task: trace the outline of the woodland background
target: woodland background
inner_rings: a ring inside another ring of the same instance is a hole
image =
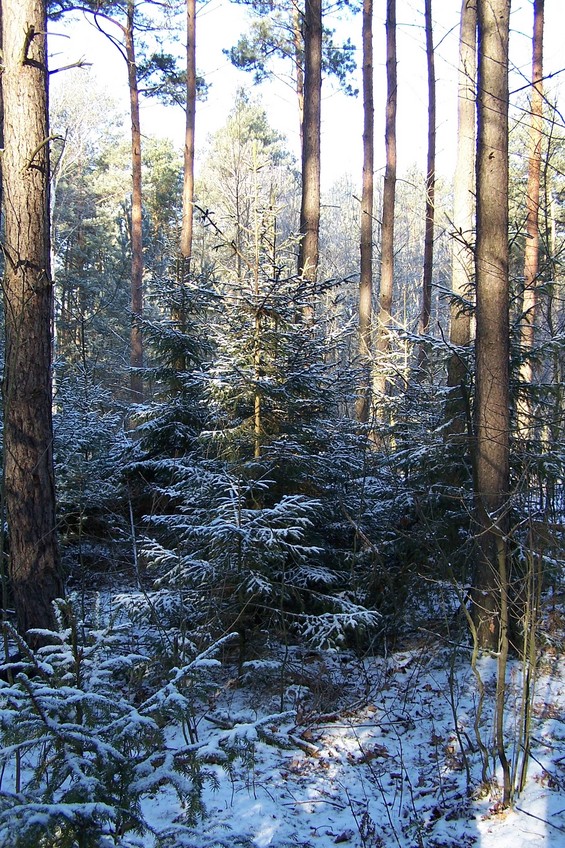
[[[543,84],[543,1],[532,4],[532,65],[529,83],[509,96],[509,2],[462,2],[460,33],[457,166],[453,185],[437,173],[433,18],[430,0],[423,3],[428,93],[427,165],[396,177],[396,3],[386,3],[386,103],[373,100],[372,6],[248,2],[249,30],[225,50],[257,83],[284,67],[296,91],[302,154],[298,162],[251,86],[239,91],[222,127],[206,140],[198,138],[197,101],[215,96],[197,70],[197,9],[132,2],[22,4],[40,23],[10,28],[18,14],[15,1],[3,4],[5,344],[4,423],[4,579],[6,768],[14,771],[15,791],[1,796],[6,833],[23,821],[20,846],[37,838],[38,803],[47,846],[111,845],[143,825],[132,813],[144,792],[169,780],[198,813],[201,774],[191,713],[198,674],[220,655],[243,677],[252,662],[272,660],[280,670],[296,646],[372,657],[400,646],[423,629],[466,645],[481,700],[487,697],[476,662],[482,650],[496,656],[493,750],[501,768],[502,806],[510,806],[524,788],[530,743],[533,687],[543,636],[541,599],[562,590],[563,438],[563,120],[553,92]],[[48,109],[43,15],[48,11],[54,27],[80,11],[106,32],[123,57],[131,110],[126,116],[87,68],[57,71]],[[320,192],[320,94],[323,78],[350,89],[355,62],[362,68],[363,169],[361,190],[345,177]],[[186,113],[185,149],[142,133],[138,100],[153,97]],[[507,664],[512,655],[522,658],[520,755],[509,760],[505,724]],[[184,727],[186,747],[165,767],[157,732],[174,720]],[[33,143],[31,113],[22,115],[22,76],[37,69],[39,135]],[[382,181],[374,166],[374,110],[386,113],[386,164]],[[134,780],[121,757],[140,731],[138,704],[150,705]],[[332,30],[332,15],[348,13],[358,22],[359,41],[342,43]],[[22,221],[32,208],[44,211],[31,238],[42,259],[26,260]],[[128,797],[109,811],[96,806],[107,794],[113,774]],[[488,785],[492,749],[482,739],[476,722],[482,785]],[[119,602],[107,621],[96,618],[100,598],[119,589]],[[97,741],[102,715],[108,746],[127,739],[124,751],[109,760]],[[130,643],[126,627],[149,627],[152,644]],[[176,36],[188,43],[184,66],[168,46]],[[67,792],[73,773],[81,774],[79,800]],[[26,739],[15,718],[23,709],[29,717]],[[33,171],[38,187],[23,185],[19,175]],[[92,776],[102,761],[109,774],[97,783]],[[65,733],[50,735],[64,713]],[[117,680],[121,700],[109,698]],[[71,709],[62,695],[72,685]]]

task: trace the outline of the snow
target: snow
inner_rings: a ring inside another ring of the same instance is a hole
[[[565,846],[565,665],[557,658],[544,668],[538,684],[533,733],[533,747],[527,786],[512,810],[500,811],[497,766],[492,757],[493,781],[488,791],[480,788],[480,760],[473,735],[473,722],[478,701],[474,678],[465,651],[459,651],[450,684],[451,650],[427,643],[416,649],[393,654],[386,659],[350,660],[344,669],[336,656],[319,652],[308,669],[309,684],[287,688],[285,695],[294,703],[302,697],[291,717],[261,715],[279,699],[259,662],[243,688],[224,693],[198,729],[209,755],[214,738],[220,747],[248,743],[251,756],[228,773],[221,765],[212,765],[215,783],[204,788],[204,800],[207,811],[202,830],[213,844],[315,848],[339,844],[364,848],[383,846],[442,848],[477,845],[481,848],[529,848],[533,846]],[[361,703],[350,710],[346,704],[326,718],[320,710],[324,696],[315,687],[345,686],[351,697],[361,698]],[[508,724],[516,722],[519,697],[520,667],[516,661],[509,677]],[[145,811],[156,827],[175,818],[164,797],[155,798]],[[492,716],[486,708],[481,729],[485,742],[492,748]],[[480,669],[488,689],[494,661],[486,657]],[[472,796],[467,796],[464,756],[469,760]],[[453,703],[465,751],[460,750],[454,727]],[[233,726],[227,731],[217,727],[228,720]],[[221,723],[212,720],[221,713]]]
[[[186,666],[173,667],[159,689],[137,707],[122,700],[116,738],[112,738],[112,718],[105,719],[104,736],[96,742],[91,730],[82,740],[80,728],[61,720],[60,730],[71,743],[71,771],[78,781],[97,783],[88,763],[91,756],[122,761],[122,753],[109,751],[113,742],[120,745],[120,731],[133,740],[148,723],[147,712],[165,724],[162,747],[146,755],[142,754],[134,770],[132,789],[141,796],[141,818],[146,824],[145,835],[128,832],[116,843],[125,848],[208,848],[214,846],[253,848],[327,848],[336,844],[358,848],[544,848],[565,848],[565,663],[562,650],[565,639],[565,612],[553,609],[540,655],[532,717],[532,746],[526,785],[511,809],[501,809],[501,775],[494,749],[493,695],[496,684],[496,657],[481,656],[476,666],[486,692],[479,723],[481,740],[488,750],[487,784],[482,783],[482,759],[475,729],[480,702],[469,646],[424,632],[413,634],[402,649],[381,657],[358,657],[351,651],[326,651],[271,643],[265,655],[239,666],[233,659],[232,636],[224,639],[222,662],[217,648],[210,648]],[[522,751],[515,741],[521,720],[522,664],[513,659],[508,671],[506,708],[507,756],[518,770]],[[37,824],[55,814],[70,819],[88,809],[88,804],[60,803],[55,796],[50,804],[30,801],[27,812]],[[46,708],[58,700],[72,711],[64,693],[76,696],[62,680],[59,688],[47,681],[35,680],[28,683]],[[205,816],[191,824],[195,795],[191,791],[195,759],[200,762]],[[16,797],[9,782],[13,750],[5,745],[0,801]],[[193,730],[189,743],[175,716],[188,711]],[[8,731],[16,713],[3,704],[0,715]],[[205,694],[191,701],[191,687],[197,680],[199,674]],[[85,704],[109,695],[85,692]],[[19,748],[30,763],[26,739]],[[93,681],[101,673],[93,658]],[[104,802],[91,807],[103,816]],[[104,652],[101,633],[96,632],[97,643]],[[112,665],[103,652],[107,675]],[[107,819],[110,823],[115,813],[109,805]],[[25,813],[21,805],[12,820]],[[18,691],[5,686],[1,693]]]

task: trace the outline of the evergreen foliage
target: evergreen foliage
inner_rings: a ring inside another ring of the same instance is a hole
[[[433,309],[428,336],[417,335],[422,260],[424,179],[415,169],[399,184],[395,222],[395,291],[387,350],[372,366],[374,401],[371,421],[362,425],[352,419],[359,382],[356,327],[359,212],[352,180],[344,179],[325,193],[318,281],[295,275],[300,176],[285,137],[271,126],[262,103],[240,90],[224,126],[209,139],[195,194],[193,252],[189,263],[178,259],[182,158],[169,141],[144,139],[144,313],[136,319],[144,339],[144,403],[131,404],[128,386],[131,196],[128,151],[113,104],[105,99],[93,109],[90,74],[86,86],[61,87],[52,99],[52,236],[55,300],[54,431],[59,533],[68,587],[83,590],[79,602],[59,607],[59,631],[38,634],[46,644],[34,652],[6,625],[5,645],[16,646],[24,658],[1,669],[0,700],[0,843],[20,848],[132,848],[150,838],[162,848],[192,844],[206,770],[198,749],[198,722],[217,667],[215,653],[238,649],[238,681],[275,645],[336,650],[380,651],[423,626],[448,637],[465,620],[481,534],[473,494],[476,460],[474,344],[454,349],[446,342],[450,300],[474,319],[475,280],[464,295],[449,293],[450,245],[446,226],[436,225]],[[543,232],[533,347],[520,346],[524,296],[524,138],[516,131],[511,192],[510,486],[504,497],[513,648],[533,665],[540,592],[562,579],[564,494],[563,395],[565,314],[562,275],[562,140],[553,127],[546,141]],[[301,61],[296,20],[270,0],[250,4],[259,17],[228,55],[260,83],[272,70],[271,59]],[[169,53],[155,53],[138,65],[144,94],[179,104],[185,79]],[[172,789],[186,814],[167,831],[152,833],[143,806],[154,795]],[[88,611],[85,590],[119,575],[121,595],[109,621]],[[347,91],[354,66],[352,45],[336,46],[326,30],[325,67]],[[228,769],[251,748],[232,739],[217,760]],[[461,364],[462,385],[447,389],[447,362],[454,355]],[[180,728],[185,743],[172,747],[169,736]],[[438,181],[437,206],[447,206],[446,192]],[[532,380],[523,380],[523,362],[532,363]],[[455,391],[465,402],[454,409]]]
[[[120,570],[128,556],[124,551],[124,543],[129,537],[123,503],[127,496],[121,469],[127,442],[123,429],[123,411],[112,399],[108,390],[92,381],[90,374],[79,366],[75,369],[60,369],[56,383],[54,428],[58,494],[58,516],[63,558],[68,577],[84,586],[90,583],[94,572]]]
[[[322,345],[327,339],[321,322],[308,326],[302,317],[305,302],[312,303],[313,291],[307,292],[301,279],[260,280],[258,294],[249,293],[246,283],[231,288],[220,302],[222,322],[208,324],[214,343],[214,357],[198,375],[202,382],[202,407],[207,413],[196,444],[173,460],[162,456],[148,465],[158,471],[163,482],[154,487],[154,497],[162,507],[148,517],[144,556],[158,573],[157,586],[179,591],[186,613],[185,629],[215,635],[234,629],[242,635],[267,627],[306,633],[318,643],[344,643],[347,631],[374,626],[376,615],[364,609],[361,595],[344,592],[350,578],[339,551],[342,514],[340,481],[355,462],[352,423],[338,416],[341,393],[347,390],[337,373],[338,355]]]
[[[199,688],[194,685],[199,676],[207,677],[215,664],[211,651],[186,662],[166,675],[150,676],[155,645],[134,646],[127,622],[106,625],[102,621],[77,619],[70,603],[60,608],[60,630],[48,634],[50,644],[34,654],[11,632],[24,656],[12,674],[9,662],[3,669],[10,682],[0,684],[0,718],[2,777],[0,789],[0,841],[15,848],[63,848],[143,845],[145,836],[151,832],[158,846],[168,833],[155,834],[145,818],[143,800],[171,786],[181,800],[185,820],[170,829],[180,836],[193,833],[193,824],[202,812],[200,792],[205,773],[198,761],[197,747],[189,742],[183,747],[169,748],[165,729],[189,716]]]
[[[236,67],[253,73],[253,80],[256,85],[261,83],[273,73],[273,59],[285,62],[289,60],[296,66],[303,68],[303,11],[297,6],[292,11],[292,20],[289,11],[271,0],[264,0],[260,2],[245,0],[235,0],[252,7],[256,19],[251,21],[248,33],[242,35],[236,45],[224,51]],[[335,80],[345,93],[351,96],[357,95],[357,89],[351,85],[351,79],[356,69],[355,46],[348,38],[340,44],[334,41],[335,30],[324,26],[322,52],[322,66],[324,73]],[[350,6],[347,2],[339,2],[332,7],[332,11]],[[297,72],[295,67],[293,75]]]

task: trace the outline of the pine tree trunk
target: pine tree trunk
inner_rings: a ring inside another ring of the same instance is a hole
[[[193,226],[194,174],[195,142],[196,83],[196,5],[195,0],[187,0],[187,83],[186,116],[182,203],[181,252],[185,267],[182,271],[188,271],[192,252]]]
[[[46,10],[44,0],[3,0],[3,60],[4,136],[8,141],[3,154],[4,242],[4,307],[6,344],[4,382],[4,484],[9,537],[9,575],[20,634],[24,634],[31,628],[49,629],[55,626],[52,601],[63,594],[56,535],[51,382],[53,289],[50,270],[49,207],[48,77],[46,47]]]
[[[301,17],[298,3],[292,2],[292,19],[294,58],[296,69],[296,89],[298,105],[299,123],[299,134],[301,147],[303,144],[304,99],[304,71],[303,67],[304,57],[304,43],[300,23]]]
[[[3,88],[2,85],[1,76],[0,74],[0,150],[4,150],[4,133],[3,129],[4,121]],[[3,27],[2,20],[3,13],[2,8],[2,4],[0,1],[0,52],[2,49],[2,31]],[[2,202],[2,187],[1,182],[2,166],[1,155],[0,158],[0,207]]]
[[[421,335],[426,335],[429,331],[429,327],[431,312],[434,242],[435,201],[436,117],[436,87],[432,21],[432,0],[425,0],[425,21],[428,88],[428,139],[426,185],[425,225],[424,255],[422,289],[422,304],[420,328]],[[427,350],[425,341],[420,345],[419,363],[421,367],[425,364],[427,357]]]
[[[524,358],[520,370],[520,376],[523,383],[527,385],[533,382],[533,367],[530,355],[534,345],[537,294],[536,290],[539,262],[539,231],[540,181],[542,149],[543,85],[543,50],[544,0],[534,0],[534,23],[532,45],[532,89],[530,111],[530,123],[528,176],[526,206],[527,211],[526,224],[526,237],[524,263],[524,287],[522,308],[523,316],[521,326],[521,347]],[[522,435],[528,435],[531,428],[531,409],[527,396],[522,396],[518,405],[518,424]]]
[[[321,0],[306,0],[304,24],[304,112],[302,158],[302,193],[300,223],[300,232],[301,238],[298,261],[298,273],[308,280],[316,281],[319,253],[320,192],[321,79],[322,35],[322,9]]]
[[[385,393],[387,384],[385,359],[390,347],[389,329],[391,320],[394,274],[394,226],[397,154],[396,149],[397,77],[396,24],[396,0],[387,0],[386,27],[386,59],[387,93],[385,124],[385,138],[386,160],[384,181],[381,236],[381,271],[376,349],[378,354],[375,384],[377,392],[381,395]]]
[[[457,150],[453,189],[453,216],[454,232],[452,244],[452,290],[454,297],[450,310],[450,343],[454,350],[448,361],[447,385],[452,389],[446,409],[446,419],[451,422],[449,434],[459,436],[467,430],[468,405],[464,387],[467,381],[466,367],[460,351],[469,344],[471,336],[471,325],[469,312],[461,308],[461,301],[470,298],[470,286],[474,272],[475,185],[476,53],[477,8],[475,0],[463,0],[460,19]]]
[[[142,170],[140,118],[134,36],[134,21],[135,9],[134,0],[127,0],[127,19],[125,31],[125,44],[128,69],[128,80],[130,103],[132,166],[131,246],[131,305],[132,317],[130,355],[131,374],[130,381],[131,394],[133,402],[141,402],[143,398],[143,379],[141,370],[143,366],[143,340],[140,322],[143,314],[143,248],[142,225]]]
[[[510,0],[478,0],[479,46],[477,180],[477,219],[476,266],[477,309],[475,423],[475,490],[477,517],[477,557],[473,596],[475,621],[480,647],[498,650],[501,633],[501,597],[507,597],[506,564],[507,505],[509,481],[509,351],[508,140],[508,48]]]
[[[373,229],[374,161],[374,108],[373,85],[373,0],[364,0],[363,7],[362,39],[363,43],[363,101],[364,117],[362,195],[361,204],[359,319],[359,352],[362,371],[362,382],[358,398],[356,411],[358,420],[365,423],[369,420],[371,401],[371,388],[370,384],[371,370],[372,341],[371,337],[372,327]]]

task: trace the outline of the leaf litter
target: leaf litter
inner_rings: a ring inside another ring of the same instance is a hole
[[[511,809],[501,809],[501,779],[495,754],[493,719],[488,697],[479,723],[489,755],[487,786],[481,782],[482,762],[474,728],[479,699],[467,648],[445,648],[429,639],[424,644],[380,658],[357,659],[352,655],[295,648],[284,669],[274,661],[250,663],[238,683],[223,684],[199,724],[199,738],[206,743],[201,754],[214,779],[203,787],[206,816],[202,823],[203,844],[313,848],[340,844],[364,848],[469,848],[523,848],[565,845],[565,662],[553,648],[544,651],[537,680],[527,784]],[[513,747],[520,716],[521,666],[516,659],[509,667],[506,716],[509,756],[516,762],[521,752]],[[157,828],[179,814],[178,801],[171,795],[157,796],[147,814]],[[496,659],[483,656],[479,669],[488,692],[494,685]],[[236,745],[243,754],[228,771],[216,753]]]
[[[138,706],[123,701],[119,718],[131,745],[150,719],[163,729],[165,747],[139,755],[134,789],[140,800],[139,821],[145,822],[144,833],[123,832],[116,843],[110,835],[103,844],[131,848],[267,848],[311,848],[344,845],[353,848],[537,848],[565,846],[565,614],[554,606],[539,637],[541,645],[532,711],[531,745],[526,785],[511,809],[502,809],[501,777],[495,752],[493,707],[496,684],[496,657],[481,656],[478,669],[486,695],[482,707],[468,647],[425,632],[385,656],[357,656],[354,652],[309,649],[303,645],[275,645],[268,636],[255,659],[239,664],[232,636],[219,643],[222,655],[212,646],[185,666],[169,670],[170,679],[150,694],[151,679],[138,678]],[[92,631],[90,690],[83,705],[102,703],[111,712],[111,674],[133,686],[137,664],[149,668],[147,635],[126,636],[120,625],[107,642],[108,631]],[[507,755],[516,769],[521,759],[522,664],[513,659],[507,675],[506,716]],[[53,797],[51,804],[32,803],[34,820],[87,814],[88,804],[74,810]],[[202,810],[190,788],[190,773],[180,774],[177,767],[191,764],[197,755],[204,817],[192,816]],[[74,755],[82,779],[99,784],[80,743]],[[46,670],[38,684],[41,698],[65,699],[66,684],[52,692]],[[113,817],[117,812],[102,795],[92,815]],[[72,668],[63,645],[53,653],[50,662]],[[192,678],[202,690],[193,701],[184,683]],[[113,660],[112,639],[121,643],[122,658]],[[7,688],[16,705],[26,692]],[[10,782],[10,765],[3,774],[2,793]],[[6,722],[16,720],[17,710],[4,710]],[[94,728],[86,740],[95,753]],[[3,760],[11,764],[13,757],[5,746]],[[25,739],[19,746],[25,757]]]

